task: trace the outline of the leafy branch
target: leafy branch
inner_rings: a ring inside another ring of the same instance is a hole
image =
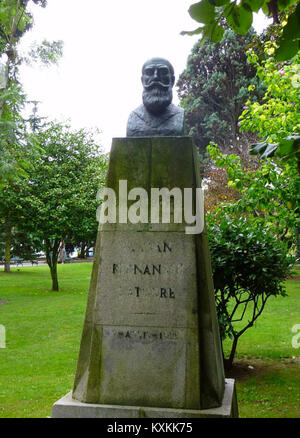
[[[257,13],[258,11],[262,10],[264,14],[273,17],[273,23],[279,23],[279,13],[282,11],[287,11],[289,7],[298,3],[298,0],[243,0],[239,2],[236,0],[232,1],[228,0],[202,0],[199,2],[191,5],[189,9],[189,13],[192,18],[202,25],[193,31],[184,31],[180,34],[189,35],[202,34],[202,44],[205,39],[210,39],[211,42],[218,42],[222,39],[224,30],[219,23],[223,20],[238,34],[245,35],[252,25],[253,17],[253,13]],[[295,10],[290,15],[279,42],[279,46],[276,52],[276,59],[280,61],[290,59],[296,54],[300,47],[300,4],[298,4]]]

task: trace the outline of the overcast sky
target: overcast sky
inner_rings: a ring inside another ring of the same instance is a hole
[[[102,132],[102,144],[105,151],[109,151],[112,137],[122,137],[126,135],[126,126],[129,113],[141,103],[142,88],[140,78],[142,64],[149,58],[158,56],[167,58],[174,65],[176,80],[185,67],[187,59],[192,47],[199,38],[179,35],[182,30],[191,30],[197,28],[197,23],[189,17],[188,9],[193,0],[83,0],[49,0],[46,8],[32,7],[35,23],[34,28],[23,37],[21,46],[24,50],[34,41],[40,42],[44,39],[64,41],[64,54],[58,65],[50,68],[21,67],[21,79],[29,100],[38,100],[42,102],[39,107],[40,115],[47,116],[51,119],[64,120],[70,119],[73,128],[89,127],[98,127]],[[258,27],[262,27],[261,21],[254,20]],[[179,102],[174,91],[174,104]]]

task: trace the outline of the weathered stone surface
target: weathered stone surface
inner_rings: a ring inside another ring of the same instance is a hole
[[[196,418],[238,418],[238,409],[236,395],[235,384],[233,379],[226,379],[225,386],[224,396],[220,407],[202,410],[198,410],[158,408],[135,406],[102,405],[96,404],[82,403],[72,398],[72,391],[54,404],[52,411],[52,418],[183,418],[191,419]]]
[[[104,224],[99,229],[87,307],[73,392],[74,416],[81,412],[80,403],[110,406],[102,411],[91,410],[95,416],[137,416],[151,416],[190,416],[199,416],[203,409],[219,408],[222,404],[224,394],[225,380],[216,312],[206,229],[199,235],[185,234],[186,223],[180,224],[140,224],[120,223]],[[200,176],[194,156],[195,152],[191,139],[186,137],[137,138],[114,139],[110,159],[106,186],[115,189],[119,203],[119,180],[128,180],[128,188],[141,187],[150,193],[151,188],[175,188],[200,187]],[[175,214],[171,206],[171,220]]]
[[[107,179],[107,187],[112,188],[116,193],[119,199],[119,180],[128,180],[127,184],[128,192],[135,187],[139,187],[145,189],[149,194],[150,199],[151,188],[160,188],[164,187],[170,190],[174,188],[185,189],[183,188],[196,187],[195,182],[193,148],[190,137],[156,137],[152,138],[117,138],[113,140],[110,157],[110,162]],[[100,225],[99,231],[119,230],[140,232],[143,231],[172,231],[185,232],[185,229],[189,224],[184,221],[184,213],[182,207],[182,215],[183,219],[182,223],[173,223],[174,211],[171,207],[171,223],[150,223],[152,222],[135,224],[127,223],[120,223],[119,209],[117,207],[116,214],[116,223],[107,223]],[[132,203],[135,201],[128,201],[128,209]],[[149,201],[149,220],[151,216]]]
[[[94,312],[94,323],[105,325],[126,325],[152,327],[163,326],[174,328],[197,328],[197,291],[196,286],[197,278],[195,254],[195,236],[179,233],[155,232],[137,233],[117,231],[103,236],[100,249],[102,260],[99,270],[99,275]]]
[[[198,337],[197,296],[197,278],[195,252],[195,237],[181,233],[152,232],[138,233],[119,231],[103,232],[99,250],[102,260],[99,266],[93,312],[87,312],[85,330],[89,335],[83,335],[83,357],[90,354],[90,349],[93,348],[95,363],[89,358],[82,370],[74,393],[74,397],[94,403],[155,406],[196,408],[200,407],[199,381],[200,371]],[[92,339],[97,340],[93,347],[89,347]]]

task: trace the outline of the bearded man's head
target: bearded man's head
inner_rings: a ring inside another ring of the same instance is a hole
[[[142,78],[141,78],[144,90],[143,93],[143,102],[148,111],[155,114],[161,113],[171,104],[173,96],[172,89],[175,81],[174,70],[170,62],[162,58],[153,58],[145,62],[142,68]]]

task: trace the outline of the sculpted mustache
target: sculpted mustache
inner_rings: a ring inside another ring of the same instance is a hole
[[[144,84],[144,88],[146,89],[150,89],[155,87],[157,86],[163,89],[168,89],[169,87],[169,85],[164,84],[158,81],[150,81],[152,82],[148,84],[149,85]]]

